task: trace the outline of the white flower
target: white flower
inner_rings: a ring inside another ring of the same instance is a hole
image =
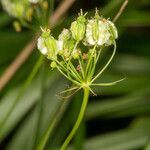
[[[86,26],[85,22],[86,22],[85,16],[82,15],[78,17],[76,21],[72,22],[70,29],[72,34],[72,36],[76,41],[80,41],[84,38],[85,34],[85,30]]]
[[[4,10],[10,15],[12,15],[14,13],[13,10],[13,4],[8,0],[1,0],[2,5]]]
[[[24,17],[25,13],[25,11],[27,11],[29,4],[28,6],[29,2],[24,0],[25,1],[21,1],[17,0],[19,1],[14,1],[14,2],[10,0],[1,0],[2,5],[4,10],[11,16],[18,18],[19,17]]]
[[[45,55],[49,52],[48,51],[45,45],[44,39],[41,37],[39,37],[38,40],[37,46],[40,52],[44,55]]]
[[[114,38],[117,39],[118,37],[118,33],[117,29],[114,24],[114,23],[108,20],[107,22],[109,25],[110,30]]]
[[[63,29],[61,33],[58,38],[57,44],[58,50],[59,51],[63,50],[64,42],[65,41],[69,39],[70,38],[70,34],[68,29]]]
[[[106,44],[108,41],[111,35],[111,33],[109,31],[109,27],[107,21],[92,19],[90,21],[89,19],[87,24],[86,31],[86,36],[85,40],[86,44],[90,45],[94,45],[96,44],[100,46]]]
[[[57,43],[58,51],[64,50],[63,49],[63,41],[62,40],[58,40]]]
[[[61,33],[58,38],[58,40],[60,40],[64,41],[65,39],[65,41],[69,39],[71,35],[69,30],[67,29],[63,29]]]

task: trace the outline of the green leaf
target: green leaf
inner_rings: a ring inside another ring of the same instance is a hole
[[[144,89],[140,91],[140,90],[128,95],[117,98],[113,98],[108,100],[96,102],[92,102],[88,104],[86,115],[86,119],[91,119],[102,116],[109,117],[124,117],[131,116],[148,113],[150,112],[150,103],[148,94],[150,91],[149,87],[148,89]]]

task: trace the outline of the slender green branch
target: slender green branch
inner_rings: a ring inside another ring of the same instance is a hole
[[[85,75],[82,63],[80,57],[78,60],[80,66],[83,79],[85,78]]]
[[[112,82],[108,83],[94,83],[90,85],[92,86],[109,86],[114,85],[124,80],[125,78]]]
[[[94,57],[94,63],[92,69],[90,70],[90,74],[87,76],[89,76],[88,80],[90,81],[92,78],[94,74],[97,62],[100,56],[102,49],[101,47],[99,51],[98,52],[98,53],[96,57]]]
[[[80,83],[67,76],[57,65],[57,68],[61,74],[67,78],[67,79],[71,81],[75,84],[79,85],[80,87]]]
[[[70,72],[72,72],[70,74],[74,76],[76,80],[79,80],[77,81],[82,82],[81,78],[78,73],[74,72],[74,70],[69,67],[68,67]]]
[[[96,59],[96,63],[97,63],[99,58],[103,48],[102,46],[98,52]]]
[[[54,118],[53,118],[52,122],[48,128],[45,134],[42,138],[36,149],[37,150],[43,150],[45,146],[52,131],[57,121],[57,117],[56,117]]]
[[[80,87],[76,86],[71,88],[70,88],[59,93],[61,94],[69,92],[78,88]]]
[[[80,87],[78,87],[74,92],[69,95],[65,96],[61,96],[61,98],[68,99],[69,98],[76,93],[82,88]]]
[[[116,52],[116,44],[114,40],[114,47],[113,52],[110,58],[106,64],[98,74],[92,79],[91,83],[95,81],[105,70],[108,66],[112,60]]]
[[[70,70],[71,68],[73,72],[74,70],[74,72],[78,77],[80,80],[80,82],[82,82],[82,78],[81,77],[75,68],[71,61],[69,62]]]
[[[95,45],[92,50],[90,57],[88,61],[88,63],[86,67],[85,73],[87,76],[88,69],[90,64],[95,50],[97,45]]]
[[[61,150],[66,150],[66,149],[68,145],[72,139],[77,130],[78,129],[81,122],[83,118],[86,107],[88,102],[89,94],[89,89],[88,88],[84,88],[84,95],[82,104],[78,117],[76,122],[72,130],[63,144],[61,148]]]
[[[94,68],[94,62],[95,56],[91,61],[89,66],[88,71],[86,75],[86,80],[89,81],[90,81],[91,70]]]
[[[46,131],[42,138],[40,140],[36,148],[36,150],[44,150],[45,147],[47,142],[53,131],[53,130],[57,125],[57,124],[60,120],[60,119],[64,113],[64,111],[65,111],[68,104],[68,102],[66,103],[67,102],[63,102],[57,109],[54,116],[50,122],[49,126]]]

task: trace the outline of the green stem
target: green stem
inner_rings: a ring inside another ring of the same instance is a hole
[[[124,78],[113,82],[105,83],[94,83],[90,85],[92,86],[111,86],[116,84],[126,79]]]
[[[38,145],[36,149],[37,150],[43,150],[45,146],[52,131],[57,121],[57,120],[56,116],[52,121],[52,122],[48,128],[48,131],[47,129],[46,133]]]
[[[85,76],[83,66],[80,58],[78,59],[81,70],[82,76],[84,80]]]
[[[98,53],[97,56],[94,57],[94,61],[92,67],[92,69],[88,72],[91,74],[88,75],[88,79],[86,80],[91,81],[92,78],[94,74],[97,62],[100,56],[102,49],[103,48],[101,48]]]
[[[54,116],[55,116],[51,121],[49,126],[44,135],[41,139],[39,143],[36,148],[36,150],[44,150],[45,147],[47,142],[51,135],[53,131],[53,130],[57,125],[65,111],[67,106],[69,103],[67,102],[63,102],[58,108],[56,111]]]
[[[74,66],[71,61],[67,64],[70,66],[70,70],[71,70],[76,74],[80,81],[81,83],[82,81],[82,79]]]
[[[110,58],[106,64],[98,74],[92,79],[91,83],[93,83],[105,70],[108,66],[112,60],[116,52],[116,44],[114,40],[114,47],[113,52]]]
[[[69,80],[71,81],[75,84],[79,85],[80,87],[80,83],[75,80],[74,80],[65,74],[59,67],[58,65],[57,67],[58,71]]]
[[[90,65],[93,55],[97,45],[95,45],[92,50],[91,53],[91,54],[88,61],[86,68],[85,74],[87,75],[88,69]]]
[[[78,117],[76,122],[72,130],[63,144],[61,148],[61,150],[66,150],[66,149],[68,145],[72,139],[77,130],[78,129],[81,122],[83,118],[86,107],[88,102],[89,94],[89,89],[88,88],[84,88],[84,95],[82,104]]]

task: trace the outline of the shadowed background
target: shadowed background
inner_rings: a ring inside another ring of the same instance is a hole
[[[98,80],[100,82],[107,82],[112,81],[126,77],[126,79],[117,85],[109,87],[101,87],[93,89],[98,96],[91,95],[84,119],[80,127],[69,148],[69,149],[82,150],[149,150],[150,148],[150,0],[129,0],[128,4],[120,17],[115,23],[118,29],[119,37],[117,41],[117,52],[111,64],[108,68]],[[46,137],[47,139],[45,150],[52,150],[61,145],[72,127],[78,114],[82,100],[82,92],[79,92],[65,102],[59,98],[58,94],[71,84],[56,71],[50,69],[49,64],[46,60],[42,61],[40,58],[40,54],[35,48],[11,78],[7,84],[2,89],[0,95],[0,125],[2,125],[0,129],[0,149],[17,150],[34,150],[39,143]],[[25,28],[19,33],[15,32],[12,26],[14,19],[7,15],[1,8],[0,11],[0,75],[2,76],[4,72],[35,34],[34,32]],[[63,28],[68,28],[71,22],[76,18],[80,8],[82,8],[84,12],[88,11],[90,15],[94,13],[96,6],[102,15],[107,18],[113,19],[119,10],[124,0],[76,0],[69,9],[57,22],[52,31],[53,35],[57,37]],[[103,56],[99,62],[99,70],[110,55],[111,49],[105,49]],[[54,11],[60,6],[61,1],[57,0],[50,0],[53,5]],[[55,121],[55,125],[51,126],[53,121]]]

